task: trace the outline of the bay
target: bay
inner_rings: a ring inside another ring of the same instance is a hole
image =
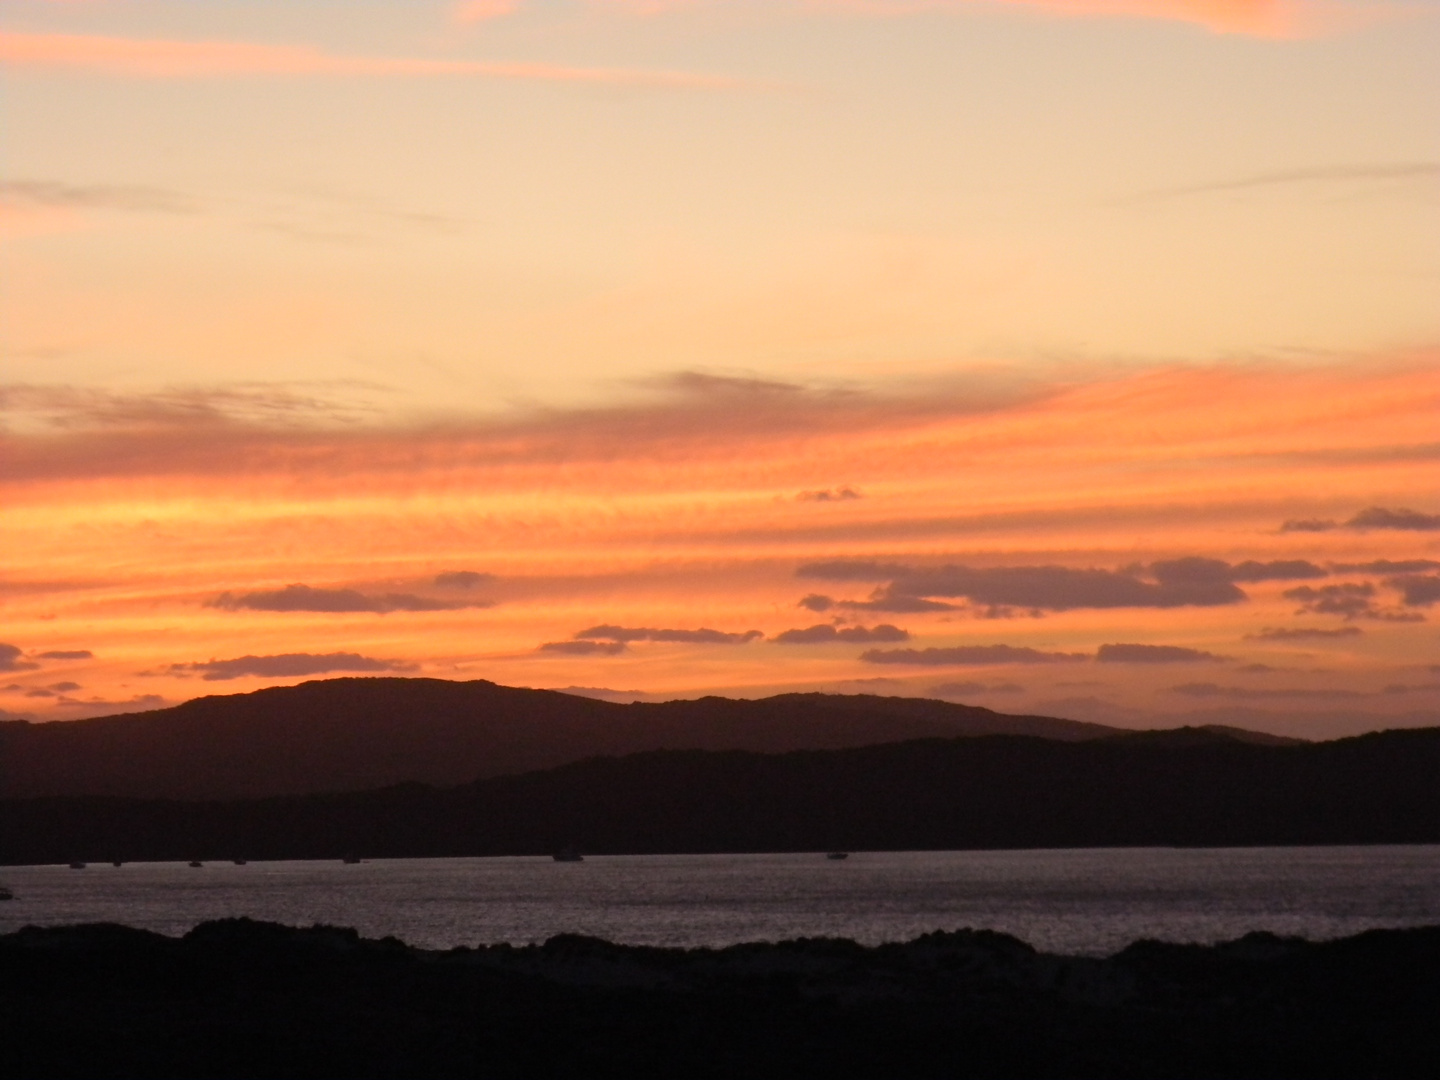
[[[540,942],[558,933],[580,933],[631,944],[694,947],[817,936],[845,937],[867,944],[907,940],[930,931],[972,927],[1008,932],[1049,953],[1105,955],[1141,938],[1208,943],[1259,930],[1323,940],[1372,928],[1440,924],[1440,846],[1215,849],[1116,849],[854,853],[842,862],[814,854],[591,856],[576,864],[531,857],[307,862],[92,865],[81,871],[58,866],[0,867],[0,881],[16,898],[0,904],[0,933],[34,925],[112,921],[178,935],[205,920],[239,915],[297,925],[324,923],[354,927],[367,937],[393,936],[420,947]]]

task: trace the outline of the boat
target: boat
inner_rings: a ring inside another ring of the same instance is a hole
[[[0,886],[0,901],[14,900],[14,893],[8,888],[4,886]]]
[[[112,866],[117,868],[123,866],[123,860],[112,860]]]
[[[552,857],[555,862],[579,862],[583,861],[583,857],[579,852],[572,848],[564,848],[554,853]]]
[[[849,852],[839,851],[831,851],[826,854],[826,859],[835,861],[846,860],[849,856]]]
[[[191,860],[188,865],[192,868],[202,868],[204,864],[202,861],[196,860]]]
[[[69,862],[69,868],[73,870],[82,870],[87,868],[87,864],[85,862],[77,861]]]
[[[247,865],[247,860],[242,858],[232,859],[233,864],[237,866],[242,866]]]

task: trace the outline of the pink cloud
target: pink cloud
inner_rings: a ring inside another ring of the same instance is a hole
[[[519,7],[521,0],[462,0],[453,7],[453,16],[457,21],[466,23],[482,21],[503,16],[511,13]]]
[[[1273,37],[1288,37],[1334,29],[1395,13],[1402,5],[1382,2],[1362,5],[1353,0],[792,0],[798,6],[809,11],[829,11],[866,16],[893,17],[926,12],[1019,6],[1043,10],[1055,16],[1076,18],[1121,17],[1178,21],[1199,25],[1217,33]],[[621,9],[634,14],[651,14],[700,6],[705,0],[590,0],[597,7]]]
[[[516,63],[420,58],[395,58],[335,55],[311,47],[224,41],[190,41],[0,32],[0,63],[24,67],[74,70],[146,78],[199,78],[248,75],[313,76],[469,76],[500,79],[533,80],[619,85],[715,89],[739,86],[739,80],[685,72],[576,67],[541,63]]]

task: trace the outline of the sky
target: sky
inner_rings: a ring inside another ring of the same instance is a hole
[[[810,691],[910,695],[1136,727],[1217,721],[1312,738],[1440,722],[1440,73],[1437,0],[243,0],[0,0],[0,718],[62,721],[343,674],[404,674],[578,690],[619,700]]]

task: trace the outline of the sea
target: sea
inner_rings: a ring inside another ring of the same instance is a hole
[[[354,927],[367,937],[391,936],[424,948],[541,942],[560,933],[577,933],[629,944],[693,947],[823,936],[842,937],[869,944],[910,940],[929,931],[977,928],[1009,933],[1046,952],[1106,956],[1139,939],[1210,943],[1261,930],[1321,941],[1372,928],[1440,924],[1440,845],[1218,849],[1181,848],[991,851],[853,852],[841,861],[821,853],[585,857],[580,863],[525,857],[266,862],[148,863],[0,867],[0,882],[15,898],[0,903],[0,933],[34,925],[116,922],[178,936],[205,920],[239,915],[304,927],[316,923]]]

